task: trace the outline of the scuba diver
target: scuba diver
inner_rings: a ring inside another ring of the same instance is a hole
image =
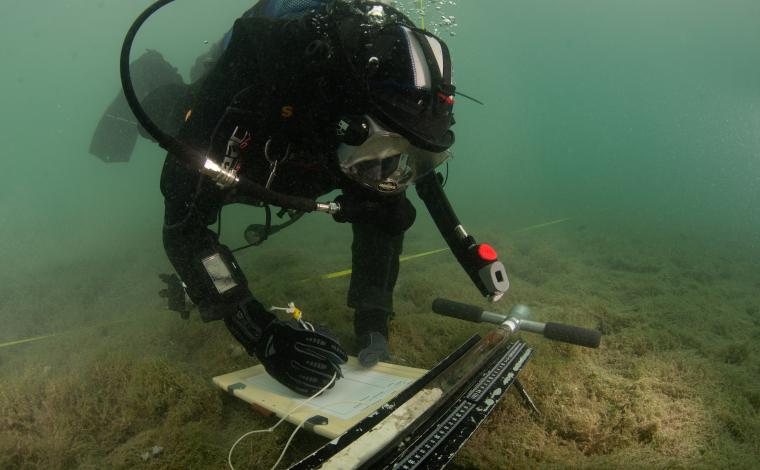
[[[459,223],[445,195],[436,168],[448,159],[455,138],[452,131],[455,90],[448,47],[439,38],[415,25],[387,2],[360,0],[262,0],[234,23],[233,29],[194,66],[197,81],[185,87],[155,55],[148,57],[147,69],[158,63],[166,75],[154,92],[139,93],[145,107],[162,111],[161,121],[184,146],[200,150],[207,160],[203,168],[195,168],[170,144],[161,177],[161,190],[165,199],[164,246],[169,259],[204,321],[221,320],[250,354],[258,358],[272,377],[299,394],[311,395],[340,378],[340,367],[348,358],[339,341],[328,332],[301,320],[280,321],[258,300],[232,253],[211,229],[224,205],[235,203],[262,205],[290,200],[312,200],[337,189],[343,193],[331,204],[313,203],[317,210],[332,214],[336,221],[352,224],[352,270],[347,303],[354,311],[354,329],[360,345],[359,362],[367,368],[388,357],[389,321],[393,313],[393,295],[405,231],[414,223],[416,212],[405,191],[414,185],[454,254],[483,295],[496,302],[508,288],[507,276],[492,247],[476,242]],[[234,183],[246,181],[260,190],[255,197]],[[145,73],[151,80],[161,75]]]

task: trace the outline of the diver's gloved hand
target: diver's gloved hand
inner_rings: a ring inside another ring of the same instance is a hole
[[[326,331],[315,328],[313,331],[305,327],[304,323],[293,320],[287,321],[275,320],[264,330],[264,334],[256,349],[256,355],[272,377],[295,392],[308,396],[314,394],[327,385],[335,375],[336,380],[342,376],[340,365],[347,363],[347,355],[336,338]]]
[[[317,328],[309,329],[309,323],[293,321],[280,321],[261,304],[252,297],[240,303],[236,312],[225,317],[225,324],[232,334],[246,349],[250,355],[255,355],[261,362],[272,377],[295,392],[305,395],[312,395],[327,385],[336,374],[336,380],[341,377],[340,366],[347,361],[347,356],[337,339],[325,330]]]

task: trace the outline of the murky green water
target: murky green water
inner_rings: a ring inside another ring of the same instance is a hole
[[[499,247],[515,284],[502,309],[519,301],[536,306],[540,316],[606,329],[606,350],[565,357],[543,342],[547,363],[534,359],[540,403],[560,416],[574,406],[560,397],[549,390],[552,367],[603,377],[594,400],[564,392],[600,418],[592,425],[575,416],[577,428],[589,430],[583,439],[561,432],[562,418],[538,424],[519,420],[545,447],[509,447],[516,466],[573,464],[597,467],[631,465],[630,455],[642,456],[641,465],[726,465],[731,454],[740,468],[760,458],[757,376],[760,372],[760,106],[760,1],[646,0],[531,1],[461,0],[425,3],[426,24],[439,30],[453,52],[457,89],[486,103],[482,106],[460,97],[457,102],[457,140],[447,191],[462,220],[475,235]],[[129,164],[105,164],[86,152],[94,126],[118,88],[118,55],[125,31],[149,2],[106,0],[3,0],[0,16],[0,106],[2,110],[0,196],[0,343],[71,331],[51,339],[0,348],[0,401],[7,403],[0,420],[0,466],[62,468],[144,465],[171,468],[201,467],[224,461],[230,441],[243,430],[269,422],[248,416],[246,408],[209,390],[208,377],[249,363],[226,353],[231,340],[221,325],[184,324],[164,311],[157,274],[170,269],[161,244],[163,205],[158,183],[164,152],[141,139]],[[240,257],[255,291],[273,303],[285,303],[297,294],[350,343],[350,312],[344,307],[345,283],[293,283],[308,276],[345,269],[349,263],[350,228],[315,214],[261,248]],[[474,330],[454,323],[428,357],[413,342],[439,322],[424,309],[433,297],[453,294],[475,303],[481,300],[447,253],[403,265],[397,299],[396,354],[427,368]],[[188,402],[215,400],[195,421],[175,409],[170,417],[158,408],[191,406],[180,399],[149,409],[129,410],[141,400],[108,397],[131,427],[98,420],[112,438],[88,440],[71,430],[72,441],[47,440],[59,429],[82,429],[84,421],[63,411],[92,404],[75,398],[97,394],[98,387],[61,379],[67,375],[102,380],[94,365],[111,360],[137,378],[123,386],[146,390],[152,371],[165,367],[190,389]],[[194,58],[224,33],[251,1],[178,0],[150,21],[136,42],[135,51],[156,48],[187,77]],[[418,224],[408,233],[406,255],[444,246],[417,199]],[[226,214],[224,240],[232,246],[242,243],[241,229],[260,213],[236,207]],[[483,435],[461,465],[507,465]],[[134,459],[140,449],[162,442],[171,458],[146,462]],[[721,387],[694,384],[704,379],[732,385],[731,407],[713,396]],[[675,375],[670,366],[683,375],[683,390],[666,391],[651,384]],[[20,388],[38,386],[51,407],[21,400]],[[137,320],[101,331],[79,328],[117,319]],[[557,219],[569,221],[517,235],[515,230]],[[251,458],[252,465],[271,464],[276,458],[268,453]],[[176,434],[175,423],[191,427],[196,434]],[[155,412],[155,419],[136,419],[133,414]],[[693,422],[709,430],[694,438]],[[320,443],[304,436],[303,449]],[[661,412],[648,415],[642,402]],[[673,444],[692,437],[694,446]]]

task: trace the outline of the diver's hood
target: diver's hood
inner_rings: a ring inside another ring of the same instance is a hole
[[[454,135],[450,128],[453,124],[453,97],[455,88],[452,82],[452,66],[448,48],[443,41],[426,31],[415,28],[409,19],[395,9],[379,2],[353,2],[353,15],[342,18],[337,26],[341,47],[352,70],[368,114],[378,119],[419,147],[432,152],[443,152],[454,144]]]

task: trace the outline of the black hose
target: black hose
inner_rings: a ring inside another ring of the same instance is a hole
[[[130,74],[130,59],[133,42],[140,28],[154,13],[175,0],[157,0],[138,16],[129,29],[126,35],[122,46],[120,58],[120,76],[123,90],[128,104],[139,123],[158,143],[163,148],[179,158],[186,164],[198,170],[203,167],[206,157],[196,150],[161,130],[147,114],[141,105],[136,95]],[[252,181],[241,177],[236,185],[236,189],[259,200],[263,203],[304,212],[312,212],[316,210],[317,205],[316,201],[310,199],[288,195],[272,191],[263,186]]]
[[[129,29],[124,40],[121,51],[120,60],[120,75],[122,87],[128,104],[138,121],[149,134],[157,141],[160,146],[170,152],[169,143],[174,139],[170,136],[162,131],[152,120],[143,109],[136,95],[131,78],[130,67],[130,61],[131,49],[135,38],[139,30],[148,18],[161,8],[175,0],[158,0],[150,6],[138,16]]]

